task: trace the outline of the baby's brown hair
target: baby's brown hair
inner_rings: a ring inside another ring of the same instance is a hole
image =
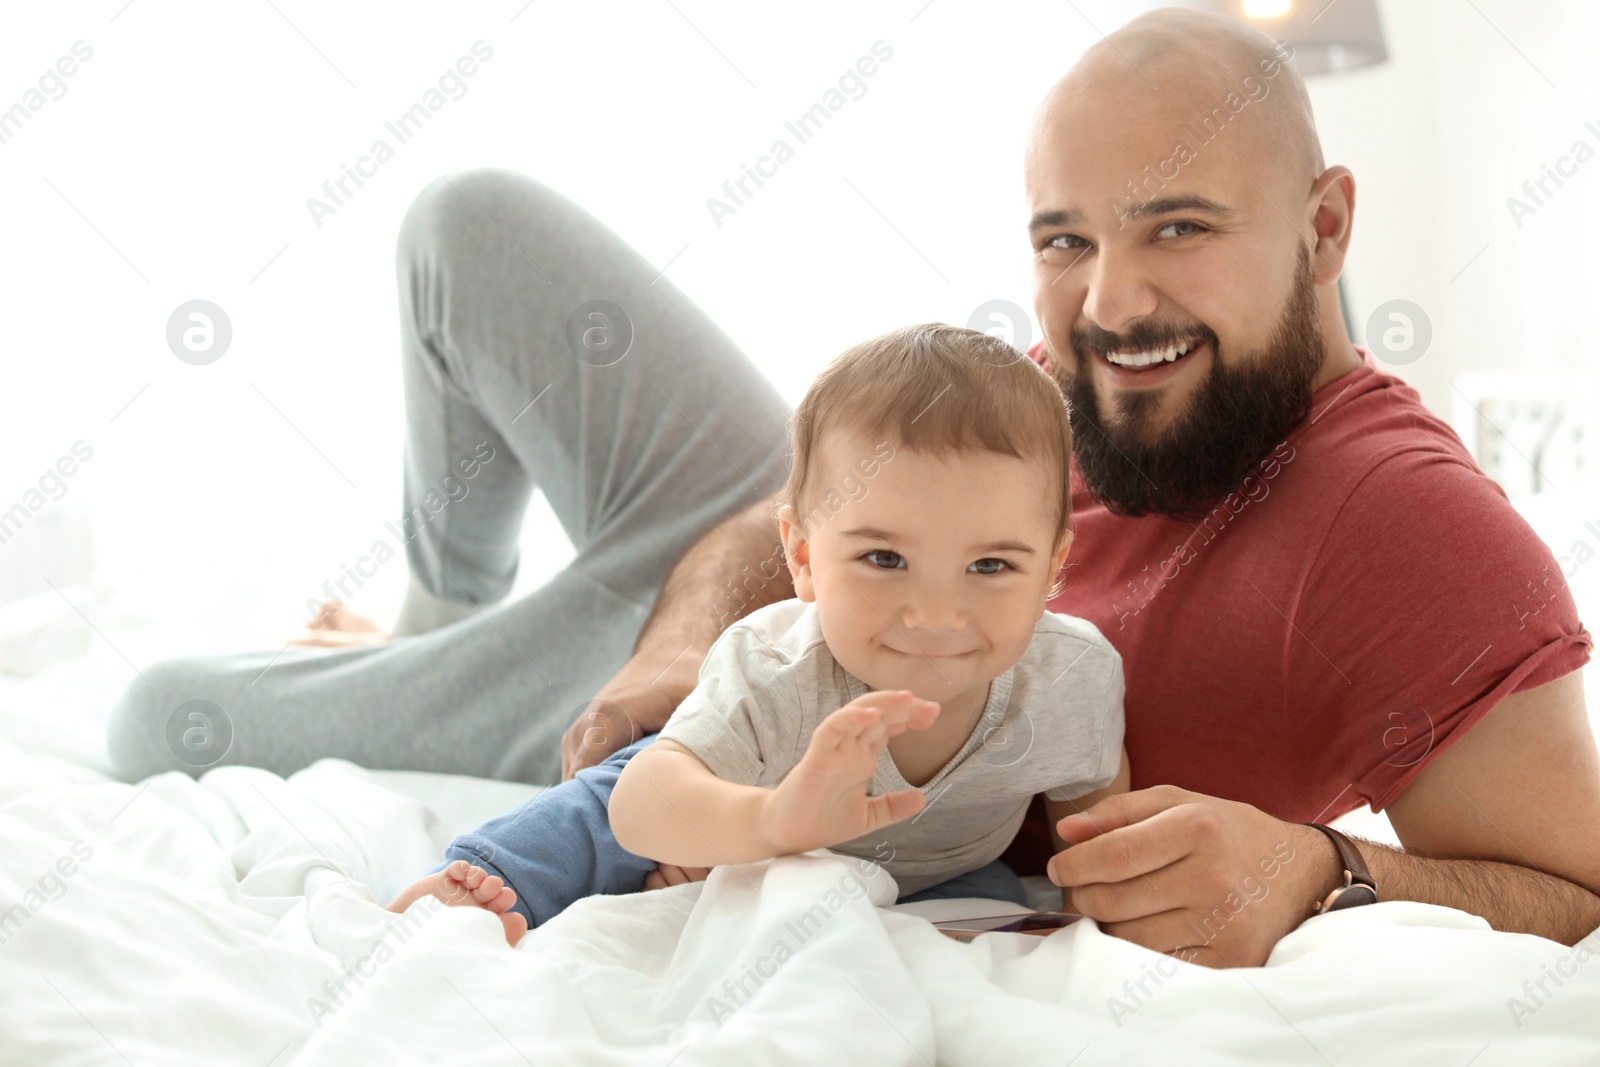
[[[790,418],[791,469],[779,503],[794,507],[798,526],[810,530],[804,496],[814,453],[827,431],[841,428],[873,438],[886,437],[902,447],[939,457],[965,451],[986,451],[1042,462],[1058,492],[1041,502],[1058,540],[1071,516],[1070,464],[1072,437],[1067,405],[1058,385],[1046,370],[999,338],[973,330],[935,323],[902,327],[857,345],[838,356],[816,379]]]

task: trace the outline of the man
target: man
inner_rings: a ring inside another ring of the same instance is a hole
[[[1267,38],[1223,18],[1166,10],[1134,21],[1091,50],[1049,94],[1037,117],[1025,165],[1043,352],[1075,408],[1076,458],[1083,483],[1075,563],[1060,609],[1095,620],[1126,658],[1128,743],[1135,788],[1061,824],[1069,847],[1050,866],[1076,906],[1119,937],[1207,964],[1256,964],[1344,878],[1334,842],[1299,822],[1325,822],[1366,802],[1387,812],[1405,853],[1364,841],[1359,849],[1382,898],[1432,902],[1483,915],[1498,929],[1532,932],[1570,944],[1600,926],[1600,771],[1578,671],[1592,647],[1552,558],[1441,422],[1347,338],[1335,288],[1351,234],[1355,182],[1346,167],[1325,168],[1303,84]]]
[[[1044,101],[1025,163],[1043,343],[1032,354],[1056,374],[1075,410],[1078,541],[1056,610],[1092,619],[1124,655],[1132,793],[1107,798],[1058,826],[1069,846],[1048,867],[1075,907],[1118,936],[1207,966],[1256,965],[1346,879],[1334,841],[1314,827],[1366,802],[1387,812],[1406,851],[1358,845],[1381,898],[1433,902],[1570,944],[1600,924],[1600,768],[1578,681],[1591,644],[1550,555],[1419,398],[1349,342],[1335,288],[1351,233],[1355,183],[1345,167],[1324,168],[1303,83],[1271,41],[1224,18],[1166,10],[1138,19],[1090,50]],[[616,237],[550,191],[512,174],[478,173],[434,183],[409,214],[399,242],[408,399],[407,508],[482,441],[491,447],[471,492],[422,525],[407,545],[414,581],[393,643],[323,654],[266,654],[160,663],[131,687],[112,720],[112,753],[130,777],[173,766],[169,716],[189,699],[213,700],[230,718],[229,760],[290,771],[317,757],[550,781],[558,745],[563,777],[661,726],[695,681],[698,664],[722,627],[755,608],[793,595],[770,518],[784,463],[782,406],[727,340]],[[579,551],[573,566],[527,599],[484,614],[511,587],[521,509],[535,483],[543,488]],[[614,363],[565,351],[573,309],[599,296],[627,309],[638,341]]]

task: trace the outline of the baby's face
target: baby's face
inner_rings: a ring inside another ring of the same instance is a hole
[[[781,514],[781,529],[798,598],[816,602],[824,638],[838,663],[873,689],[909,689],[921,697],[946,703],[983,687],[1020,659],[1044,610],[1050,585],[1071,544],[1046,517],[1056,492],[1041,464],[982,451],[938,458],[840,431],[822,440],[807,490],[810,528],[804,531],[790,509]]]

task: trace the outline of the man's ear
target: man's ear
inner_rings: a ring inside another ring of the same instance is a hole
[[[794,586],[797,598],[805,602],[814,602],[815,595],[809,558],[810,545],[803,532],[793,521],[798,515],[792,505],[785,504],[779,510],[780,537],[784,545],[786,560]]]
[[[1355,178],[1347,167],[1335,166],[1327,169],[1312,185],[1309,205],[1315,241],[1312,251],[1313,282],[1318,285],[1332,285],[1340,275],[1351,238],[1355,200]]]

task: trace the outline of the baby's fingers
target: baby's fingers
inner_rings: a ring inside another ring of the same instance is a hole
[[[841,744],[857,739],[865,731],[876,727],[881,719],[878,708],[863,704],[851,704],[837,710],[825,717],[813,736],[812,743],[830,745]]]
[[[871,709],[875,714],[890,717],[904,715],[921,702],[910,690],[879,690],[869,692],[844,705],[844,709]]]
[[[829,747],[853,743],[881,746],[889,736],[899,735],[909,729],[924,729],[938,717],[939,706],[936,702],[923,700],[901,690],[906,695],[881,703],[868,703],[869,698],[896,694],[870,694],[846,705],[828,716],[819,727],[812,739],[813,744]]]
[[[919,789],[906,789],[873,797],[868,800],[869,833],[888,825],[900,822],[915,815],[925,807],[926,798]]]
[[[890,735],[897,735],[909,729],[919,730],[924,729],[933,723],[938,716],[941,706],[936,702],[914,697],[911,702],[880,709],[879,720],[888,730]]]
[[[921,730],[933,725],[942,710],[937,702],[919,699],[917,703],[895,714],[886,714],[880,717],[890,736],[898,735],[909,730]]]

